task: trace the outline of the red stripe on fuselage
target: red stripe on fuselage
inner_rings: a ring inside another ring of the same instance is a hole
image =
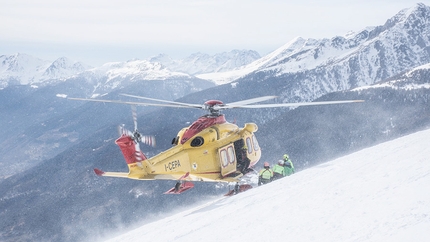
[[[226,120],[224,115],[220,115],[215,117],[213,116],[207,115],[209,116],[203,116],[197,119],[184,133],[180,142],[182,144],[183,144],[195,135],[205,129],[213,125],[226,123]]]

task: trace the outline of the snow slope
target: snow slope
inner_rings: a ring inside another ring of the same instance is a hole
[[[430,237],[430,161],[430,129],[381,144],[296,173],[291,176],[228,198],[223,197],[186,211],[180,211],[176,214],[148,224],[112,239],[108,241],[134,241],[138,240],[161,241],[285,241],[366,241],[428,241]]]

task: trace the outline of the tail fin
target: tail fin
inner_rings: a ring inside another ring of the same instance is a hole
[[[131,137],[127,135],[123,135],[114,142],[118,145],[122,152],[126,162],[129,168],[129,175],[131,175],[135,173],[137,173],[141,175],[145,175],[147,174],[143,168],[142,167],[142,163],[140,163],[148,158],[140,151],[139,143],[135,143]]]

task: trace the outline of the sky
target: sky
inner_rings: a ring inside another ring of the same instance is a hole
[[[17,53],[23,53],[51,61],[63,56],[95,66],[109,62],[145,59],[163,53],[175,58],[184,58],[195,52],[207,53],[211,55],[238,49],[256,50],[262,57],[298,36],[305,38],[330,38],[338,35],[342,36],[351,31],[359,31],[365,27],[383,25],[386,20],[405,8],[413,7],[416,3],[410,0],[328,0],[324,1],[310,0],[198,0],[82,0],[65,1],[49,0],[30,1],[26,0],[16,0],[12,1],[0,0],[0,55],[9,55]]]
[[[428,241],[430,234],[430,164],[430,129],[428,129],[362,150],[296,173],[290,176],[259,187],[256,187],[232,197],[220,197],[197,206],[182,211],[110,238],[106,241],[173,241],[177,242],[202,241],[316,241],[320,242],[345,241],[354,242],[367,241]]]

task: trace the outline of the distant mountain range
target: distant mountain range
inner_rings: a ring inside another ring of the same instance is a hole
[[[216,54],[212,56],[202,53],[195,53],[184,59],[178,60],[174,60],[167,56],[162,54],[158,56],[149,59],[152,62],[159,62],[166,66],[170,69],[174,71],[178,71],[183,72],[194,75],[208,73],[217,73],[229,71],[236,69],[251,63],[261,58],[259,54],[255,51],[249,50],[233,50],[233,51]]]
[[[133,79],[144,79],[148,80],[157,79],[168,79],[174,76],[188,76],[201,73],[229,71],[252,62],[260,58],[259,54],[255,51],[247,50],[233,50],[233,51],[216,54],[212,56],[201,53],[195,53],[184,59],[175,60],[164,54],[161,54],[148,60],[131,60],[124,63],[118,62],[113,62],[107,63],[99,67],[92,67],[80,62],[75,62],[65,57],[59,58],[53,62],[46,61],[26,54],[20,53],[12,55],[4,55],[0,56],[0,89],[4,88],[11,85],[54,85],[60,81],[80,77],[89,80],[106,78],[106,82],[118,77],[130,76]]]
[[[326,93],[372,84],[397,74],[402,71],[430,62],[430,53],[429,49],[430,37],[430,18],[429,7],[423,4],[418,4],[413,8],[402,10],[383,25],[375,27],[368,27],[356,33],[349,32],[346,37],[338,36],[329,39],[305,39],[298,37],[271,53],[250,64],[226,73],[217,73],[196,75],[200,78],[214,80],[218,82],[226,82],[246,80],[257,80],[262,83],[267,80],[272,83],[278,81],[290,86],[282,96],[285,101],[312,100]]]
[[[116,74],[134,76],[135,79],[150,79],[154,77],[158,79],[169,78],[175,75],[193,75],[203,79],[213,81],[217,84],[222,84],[254,75],[258,72],[260,80],[275,76],[281,78],[293,74],[297,76],[303,74],[307,76],[307,82],[314,87],[314,95],[305,99],[311,100],[328,92],[342,90],[357,86],[368,85],[395,75],[398,71],[414,67],[429,62],[428,38],[430,34],[429,25],[428,6],[419,3],[415,7],[401,11],[381,26],[369,27],[355,33],[350,32],[343,36],[337,36],[330,39],[304,39],[299,36],[266,56],[262,57],[255,51],[249,50],[237,50],[211,55],[200,53],[195,53],[184,59],[175,60],[164,54],[153,57],[148,60],[131,60],[125,63],[113,62],[94,68],[79,62],[73,62],[63,56],[52,63],[24,54],[17,54],[9,56],[0,56],[0,89],[12,84],[39,84],[52,79],[65,79],[70,78],[85,71],[84,78],[91,79],[107,76],[108,80]],[[335,83],[342,79],[344,83]]]
[[[65,57],[59,58],[53,62],[46,61],[26,54],[17,53],[13,55],[4,55],[0,56],[0,89],[4,88],[11,85],[45,84],[52,80],[62,80],[70,77],[77,73],[78,73],[90,68],[88,65],[78,62],[74,62]]]
[[[360,149],[419,130],[430,127],[430,94],[430,7],[423,4],[417,4],[412,8],[401,11],[383,25],[366,29],[346,36],[320,40],[297,38],[261,59],[254,51],[233,51],[217,57],[198,53],[185,60],[172,60],[166,56],[158,56],[151,60],[131,60],[127,62],[110,63],[97,67],[72,68],[75,64],[65,59],[56,64],[37,61],[25,55],[1,56],[0,86],[0,137],[4,137],[0,142],[0,206],[3,210],[0,214],[0,241],[28,240],[67,241],[85,240],[89,232],[103,234],[108,231],[154,216],[161,211],[172,211],[178,207],[225,192],[226,186],[210,184],[197,184],[195,189],[174,198],[161,195],[173,183],[165,182],[144,182],[96,177],[91,170],[95,167],[119,171],[127,169],[122,156],[113,141],[117,136],[116,126],[123,123],[128,127],[133,127],[130,108],[122,105],[71,101],[62,97],[77,97],[132,100],[121,97],[120,92],[162,99],[201,104],[209,99],[218,99],[226,103],[266,95],[277,95],[277,103],[323,100],[362,99],[364,103],[341,105],[253,110],[232,109],[225,112],[228,121],[235,122],[240,126],[248,122],[256,122],[259,127],[257,134],[263,153],[262,160],[273,162],[285,153],[289,153],[299,170]],[[147,155],[151,156],[170,147],[172,136],[202,114],[197,110],[139,107],[138,112],[139,129],[145,134],[156,135],[157,148],[142,147]]]

